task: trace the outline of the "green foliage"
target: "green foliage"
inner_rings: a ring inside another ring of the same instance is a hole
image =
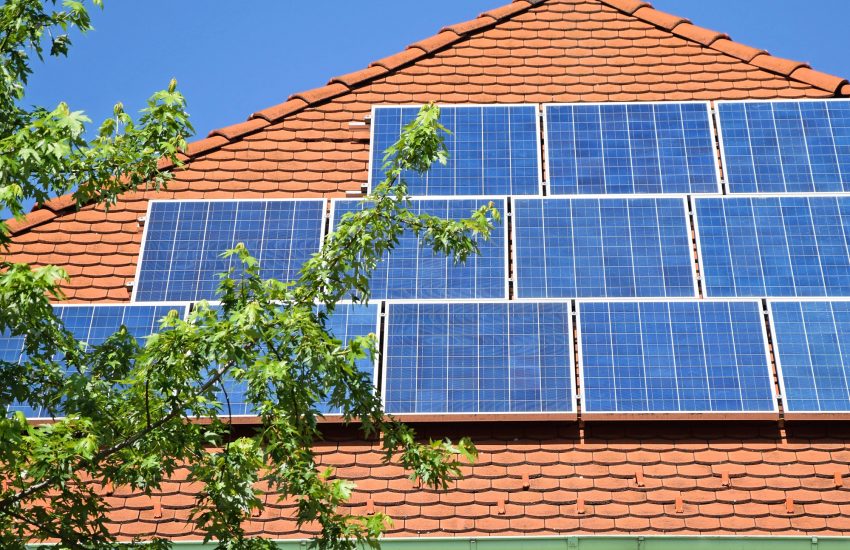
[[[144,185],[154,189],[162,187],[171,176],[170,172],[157,170],[157,163],[162,157],[180,165],[178,153],[186,147],[185,139],[193,132],[185,110],[185,100],[172,79],[167,89],[152,94],[137,121],[124,111],[121,103],[115,104],[113,117],[102,122],[95,138],[85,138],[86,124],[92,121],[80,111],[74,111],[64,102],[52,109],[40,107],[28,109],[23,107],[26,83],[31,72],[31,57],[41,59],[45,53],[54,56],[66,56],[71,42],[68,34],[73,28],[84,33],[92,28],[89,15],[82,2],[66,0],[59,10],[49,10],[46,5],[55,7],[55,0],[7,0],[0,8],[0,209],[7,208],[17,219],[25,214],[24,202],[33,198],[38,206],[58,195],[71,193],[78,204],[100,203],[109,208],[122,192]],[[8,227],[0,220],[0,245],[8,243]],[[100,0],[93,0],[96,7],[101,5]]]
[[[369,301],[368,277],[381,257],[408,231],[417,234],[422,244],[459,262],[478,252],[478,241],[488,238],[500,214],[489,204],[459,222],[411,213],[403,170],[423,171],[446,158],[436,106],[425,106],[386,155],[386,178],[367,199],[364,210],[347,215],[293,283],[261,279],[258,263],[242,245],[226,253],[239,259],[240,269],[223,274],[219,288],[220,309],[199,302],[185,321],[174,312],[162,320],[162,331],[148,339],[143,349],[123,328],[97,347],[77,342],[53,314],[49,301],[63,298],[60,286],[68,277],[60,268],[0,263],[0,331],[25,337],[26,360],[20,364],[0,362],[0,411],[16,400],[47,408],[58,419],[51,424],[31,425],[20,415],[0,419],[0,474],[6,481],[0,492],[0,547],[14,549],[52,538],[63,548],[105,549],[118,547],[109,528],[102,487],[108,485],[152,493],[179,468],[188,467],[189,479],[203,488],[191,517],[197,527],[224,549],[268,549],[272,542],[245,536],[241,523],[265,506],[262,490],[297,504],[297,523],[321,528],[314,544],[321,549],[351,549],[364,545],[373,547],[392,520],[380,513],[361,517],[346,511],[355,484],[316,464],[312,445],[322,437],[319,402],[341,410],[344,421],[358,426],[364,438],[380,441],[386,461],[396,461],[427,486],[443,490],[477,454],[469,439],[421,441],[411,428],[386,415],[368,377],[356,369],[356,360],[376,354],[375,334],[344,344],[327,333],[325,322],[339,300]],[[0,67],[5,86],[0,94],[0,203],[20,215],[24,197],[42,201],[56,193],[74,189],[76,199],[110,204],[127,188],[165,185],[170,175],[155,169],[159,156],[175,159],[189,130],[182,97],[173,87],[154,95],[137,124],[119,107],[92,141],[83,140],[85,116],[62,105],[52,111],[19,109],[29,71],[29,55],[41,56],[50,28],[87,30],[91,25],[82,3],[65,2],[63,11],[48,12],[39,0],[9,0],[0,9]],[[234,430],[228,400],[217,401],[225,376],[244,381],[260,422],[255,431]],[[70,41],[65,33],[48,39],[50,55],[65,55]],[[170,547],[167,540],[155,538],[136,545],[156,550]]]

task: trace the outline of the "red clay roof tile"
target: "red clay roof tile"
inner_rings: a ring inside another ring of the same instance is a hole
[[[206,138],[189,143],[186,150],[186,154],[190,157],[193,157],[220,147],[228,143],[228,139],[222,136],[217,135],[215,136]]]
[[[348,89],[346,86],[340,83],[333,83],[323,87],[296,93],[289,96],[288,100],[300,99],[309,104],[313,104],[318,103],[345,93]]]
[[[461,35],[451,30],[444,30],[437,34],[428,38],[419,41],[408,46],[407,49],[417,48],[428,54],[430,54],[447,46],[456,42],[461,39]]]
[[[633,15],[647,22],[666,30],[671,31],[676,28],[679,24],[691,22],[688,19],[663,12],[647,6],[636,9]]]
[[[796,70],[803,67],[808,67],[808,63],[780,58],[764,53],[750,60],[750,64],[781,74],[790,76]]]
[[[844,79],[818,71],[816,71],[804,66],[799,68],[792,72],[789,76],[800,81],[825,90],[832,90],[836,94],[840,93],[841,88],[847,84],[847,79]]]
[[[373,62],[369,66],[381,66],[389,72],[397,69],[413,61],[421,58],[425,52],[416,48],[407,49],[392,55]]]
[[[705,46],[710,46],[719,39],[730,39],[727,34],[711,30],[696,26],[690,23],[681,23],[675,27],[675,34],[694,41]]]
[[[34,227],[36,227],[56,218],[56,214],[52,211],[48,209],[40,209],[29,213],[21,220],[14,219],[8,220],[7,224],[9,232],[12,236],[18,234]]]
[[[340,83],[349,88],[355,87],[384,74],[386,69],[378,66],[370,66],[365,69],[331,78],[327,84]]]
[[[265,127],[270,123],[266,120],[257,118],[255,119],[250,119],[244,122],[236,124],[226,127],[213,130],[209,133],[208,137],[220,136],[223,137],[229,141],[232,141],[241,137],[259,130]]]
[[[279,120],[304,109],[309,104],[303,99],[297,98],[295,99],[290,99],[285,102],[272,107],[267,108],[252,114],[250,118],[262,118],[273,123]]]

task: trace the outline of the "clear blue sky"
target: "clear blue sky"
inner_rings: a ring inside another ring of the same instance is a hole
[[[110,115],[113,103],[121,100],[132,113],[138,110],[151,92],[165,87],[171,77],[176,77],[189,103],[189,110],[198,135],[203,137],[212,129],[245,120],[250,113],[284,101],[291,93],[323,85],[330,77],[366,67],[372,61],[401,50],[405,45],[436,33],[442,26],[469,19],[510,0],[315,0],[307,1],[285,0],[105,0],[105,10],[94,10],[95,31],[74,41],[70,58],[37,63],[26,102],[53,107],[60,99],[88,113],[96,122]],[[655,0],[654,7],[689,18],[697,24],[728,33],[733,39],[767,50],[776,55],[810,62],[815,69],[850,78],[850,51],[847,46],[850,0]]]

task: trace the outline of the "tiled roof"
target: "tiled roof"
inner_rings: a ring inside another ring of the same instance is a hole
[[[447,103],[617,101],[850,96],[848,81],[812,70],[803,63],[779,59],[759,50],[731,41],[726,35],[698,27],[635,0],[518,0],[508,5],[482,14],[474,20],[446,27],[438,35],[412,44],[402,52],[376,61],[362,71],[332,78],[325,87],[294,94],[285,103],[254,113],[248,121],[213,131],[208,138],[192,143],[187,152],[188,162],[162,197],[201,198],[247,196],[329,196],[356,189],[367,180],[368,136],[348,123],[365,118],[373,104],[436,101]],[[77,212],[64,196],[31,213],[23,223],[12,222],[15,238],[9,260],[65,266],[73,279],[67,290],[71,300],[128,300],[126,284],[133,279],[142,231],[137,219],[144,214],[151,193],[128,193],[108,214],[90,205]]]
[[[450,27],[358,72],[332,78],[325,87],[292,95],[285,103],[254,113],[248,121],[211,132],[209,137],[191,144],[186,163],[165,193],[129,192],[107,213],[92,205],[75,212],[68,198],[55,199],[12,226],[16,236],[8,260],[64,266],[73,278],[67,293],[75,301],[127,301],[130,295],[125,284],[133,279],[143,230],[137,218],[145,214],[149,198],[197,198],[333,196],[357,189],[367,180],[368,134],[350,122],[363,120],[374,104],[438,102],[453,103],[757,99],[850,96],[848,81],[812,70],[802,63],[779,59],[634,0],[521,0]],[[451,491],[437,492],[414,487],[399,466],[381,464],[375,444],[333,439],[317,449],[323,463],[337,465],[339,475],[357,481],[356,512],[384,511],[395,519],[395,536],[588,533],[843,534],[850,530],[850,432],[837,425],[794,425],[786,429],[774,423],[695,423],[689,427],[664,422],[634,424],[503,424],[492,430],[483,425],[458,425],[460,433],[476,430],[481,459]],[[197,490],[180,471],[152,498],[117,489],[109,497],[116,529],[125,537],[154,534],[196,539],[185,522]],[[311,531],[294,532],[291,504],[279,504],[271,497],[267,511],[247,524],[248,531],[272,537],[302,537]]]
[[[475,466],[465,469],[465,477],[447,491],[426,490],[409,481],[400,466],[382,464],[379,445],[353,441],[330,441],[316,448],[321,463],[335,467],[339,476],[355,481],[351,512],[365,514],[384,512],[394,519],[391,537],[502,535],[610,534],[850,535],[850,448],[846,445],[850,431],[847,427],[799,426],[785,434],[774,425],[746,424],[647,425],[639,426],[618,423],[589,427],[582,441],[576,426],[525,425],[479,428],[475,440],[481,454]],[[125,537],[154,535],[191,539],[199,538],[186,521],[198,488],[184,481],[187,473],[181,470],[152,498],[117,488],[107,501],[114,507],[114,529]],[[295,538],[316,534],[312,527],[297,531],[293,519],[295,504],[266,495],[267,509],[244,526],[250,533],[271,538]],[[467,424],[457,429],[467,434],[476,428]]]

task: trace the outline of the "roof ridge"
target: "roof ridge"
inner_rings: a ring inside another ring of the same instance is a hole
[[[292,94],[283,103],[252,113],[248,120],[213,130],[204,138],[191,142],[180,156],[184,162],[212,151],[243,137],[261,130],[307,108],[347,93],[368,82],[387,75],[403,67],[539,5],[551,0],[514,0],[510,3],[481,13],[477,18],[444,27],[437,34],[409,45],[402,51],[372,62],[364,69],[333,77],[323,86]],[[850,96],[850,84],[848,80],[812,69],[808,63],[779,58],[759,49],[734,41],[726,34],[692,24],[688,19],[655,9],[650,3],[643,0],[595,0],[600,3],[685,39],[730,56],[764,70],[798,81],[839,96]],[[9,232],[14,235],[43,224],[77,207],[70,195],[64,195],[46,202],[25,216],[23,220],[9,220]],[[175,166],[168,159],[161,159],[157,167],[163,170]]]
[[[655,9],[650,3],[642,0],[597,0],[619,11],[662,29],[682,38],[687,39],[765,70],[803,83],[837,95],[846,96],[850,95],[850,84],[846,78],[842,78],[812,69],[808,63],[786,59],[771,55],[768,51],[752,47],[732,40],[727,34],[695,25],[688,19]]]

